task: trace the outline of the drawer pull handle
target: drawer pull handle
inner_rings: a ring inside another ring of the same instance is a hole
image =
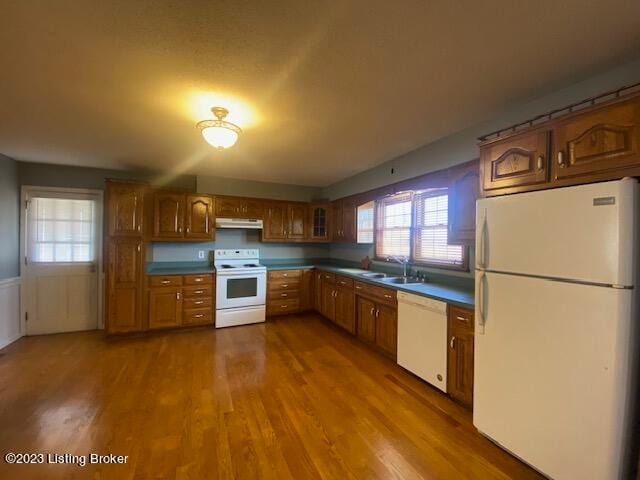
[[[467,318],[460,316],[456,316],[456,319],[460,321],[468,322],[468,318]]]
[[[288,274],[287,273],[283,273],[283,277],[288,277]]]
[[[195,282],[199,282],[203,281],[203,278],[195,278],[194,280]]]
[[[197,314],[193,316],[196,318],[201,318],[205,315],[203,314]]]
[[[195,293],[193,294],[201,294],[205,292],[202,290],[197,290],[193,292]]]
[[[204,303],[203,301],[195,301],[194,304],[196,305],[200,305]]]
[[[287,297],[289,295],[286,293],[281,293],[282,298],[283,297]]]
[[[358,289],[362,289],[362,287],[358,285],[357,284],[355,288]]]
[[[283,289],[284,288],[287,288],[288,286],[288,284],[282,284]]]
[[[281,308],[287,308],[287,305],[283,305],[285,304],[281,305]]]
[[[172,282],[169,280],[162,280],[161,283],[164,284],[168,284]]]
[[[392,298],[392,295],[386,294],[384,294],[384,297],[390,299]]]

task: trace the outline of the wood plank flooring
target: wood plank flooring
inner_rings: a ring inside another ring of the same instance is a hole
[[[131,479],[391,479],[536,479],[543,478],[478,434],[472,426],[470,414],[434,389],[313,314],[284,317],[263,324],[216,330],[210,328],[107,340],[100,331],[22,338],[0,352],[0,452],[45,452],[80,455],[91,453],[129,455],[125,465],[8,465],[0,459],[0,479],[78,478]]]

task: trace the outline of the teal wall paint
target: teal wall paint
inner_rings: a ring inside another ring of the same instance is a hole
[[[245,180],[234,179],[210,176],[197,176],[197,191],[201,193],[244,196],[282,200],[303,201],[309,201],[321,198],[322,190],[320,187],[313,187]]]
[[[478,157],[477,137],[544,112],[626,85],[640,81],[640,59],[639,59],[569,86],[543,95],[536,99],[507,108],[482,122],[390,160],[378,166],[331,185],[323,189],[323,196],[333,199],[355,194],[465,162]],[[395,174],[390,173],[392,167]]]
[[[19,259],[19,215],[20,193],[17,162],[10,158],[0,154],[0,280],[8,278],[17,277],[20,275]]]
[[[198,252],[203,249],[207,258],[211,251],[217,248],[256,248],[260,250],[260,257],[264,259],[281,259],[324,258],[328,257],[329,245],[278,243],[260,243],[260,230],[218,229],[216,233],[216,238],[215,242],[191,243],[156,242],[152,244],[152,250],[149,261],[159,262],[176,261],[199,261]]]
[[[104,189],[106,179],[112,179],[138,181],[173,188],[185,189],[191,191],[196,191],[196,177],[192,175],[183,175],[174,177],[161,183],[159,174],[152,172],[116,170],[48,164],[25,162],[18,162],[19,180],[21,185],[73,188]]]

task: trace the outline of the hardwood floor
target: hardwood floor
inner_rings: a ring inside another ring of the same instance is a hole
[[[0,452],[45,452],[80,455],[92,453],[129,455],[125,465],[8,465],[0,460],[0,479],[56,478],[177,479],[233,478],[244,479],[396,479],[534,479],[543,478],[477,433],[471,423],[471,415],[435,390],[316,316],[311,314],[279,318],[264,324],[216,330],[210,328],[107,340],[99,331],[23,338],[0,352]]]

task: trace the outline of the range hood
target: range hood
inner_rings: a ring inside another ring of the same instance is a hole
[[[216,218],[216,228],[239,229],[263,229],[263,220],[259,219],[226,218]]]

